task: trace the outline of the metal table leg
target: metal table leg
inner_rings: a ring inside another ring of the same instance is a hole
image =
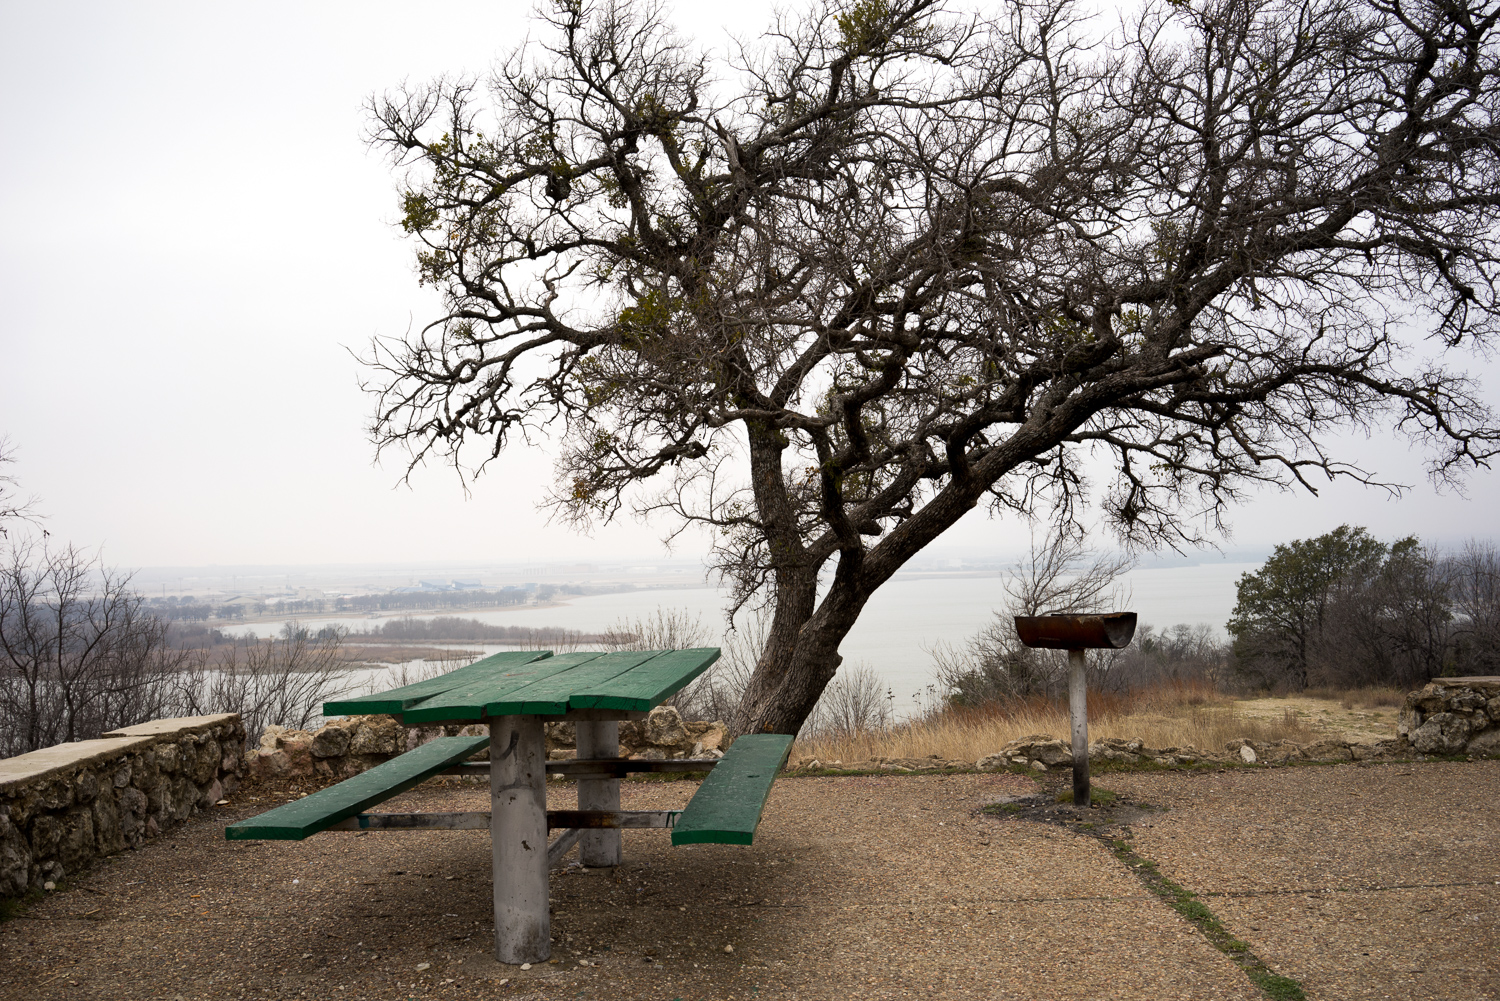
[[[550,955],[550,931],[546,803],[545,745],[542,720],[532,716],[504,716],[490,720],[492,870],[497,960],[511,964],[544,962]]]
[[[618,753],[618,721],[577,721],[576,726],[577,757],[582,760],[617,757]],[[621,862],[621,832],[617,829],[589,829],[580,838],[581,861],[587,866],[603,867],[618,866]],[[585,810],[620,811],[620,787],[618,778],[604,779],[579,779],[578,784],[578,809]]]

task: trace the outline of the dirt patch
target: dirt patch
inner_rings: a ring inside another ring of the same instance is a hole
[[[1055,783],[1048,783],[1040,792],[1004,798],[981,808],[978,813],[998,821],[1054,824],[1079,832],[1105,834],[1159,813],[1162,808],[1115,793],[1097,784],[1093,785],[1090,805],[1081,807],[1071,801],[1071,787],[1065,789]]]

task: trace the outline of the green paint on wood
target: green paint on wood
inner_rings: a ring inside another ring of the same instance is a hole
[[[695,648],[678,651],[665,651],[624,673],[608,680],[575,689],[569,701],[570,709],[602,709],[648,711],[683,688],[716,661],[720,655],[719,648]]]
[[[511,693],[549,677],[571,671],[583,664],[599,659],[603,655],[595,651],[557,656],[474,679],[425,700],[402,713],[402,723],[409,726],[436,722],[481,720],[486,714],[486,706],[504,699]]]
[[[486,737],[445,737],[436,739],[402,755],[330,787],[226,828],[226,838],[230,840],[301,840],[415,786],[427,778],[487,747],[490,739]]]
[[[791,735],[769,734],[751,734],[737,738],[723,758],[718,761],[678,819],[672,834],[673,845],[701,843],[750,845],[776,775],[785,762],[794,739]]]
[[[570,699],[575,698],[575,692],[609,687],[617,677],[658,656],[664,651],[637,651],[606,654],[570,670],[542,679],[487,702],[484,707],[484,716],[516,715],[555,715],[565,713],[570,707]]]
[[[324,716],[388,713],[399,713],[424,700],[470,683],[500,675],[517,667],[552,657],[551,651],[508,651],[493,655],[437,677],[398,688],[357,698],[337,700],[325,703],[323,711]]]

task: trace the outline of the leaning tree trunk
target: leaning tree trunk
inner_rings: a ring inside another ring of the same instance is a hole
[[[856,621],[869,595],[852,582],[836,580],[829,593],[811,614],[802,619],[791,645],[766,645],[729,728],[735,734],[768,732],[796,735],[842,664],[839,646]]]

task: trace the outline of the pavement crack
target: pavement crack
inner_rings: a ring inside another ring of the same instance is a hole
[[[1248,943],[1234,937],[1215,914],[1201,901],[1200,896],[1161,874],[1155,862],[1138,853],[1128,841],[1100,832],[1084,832],[1097,839],[1156,897],[1165,903],[1192,925],[1219,951],[1237,965],[1252,983],[1272,1001],[1305,1001],[1304,989],[1296,980],[1276,973],[1252,951]],[[1128,827],[1123,833],[1129,837]]]

